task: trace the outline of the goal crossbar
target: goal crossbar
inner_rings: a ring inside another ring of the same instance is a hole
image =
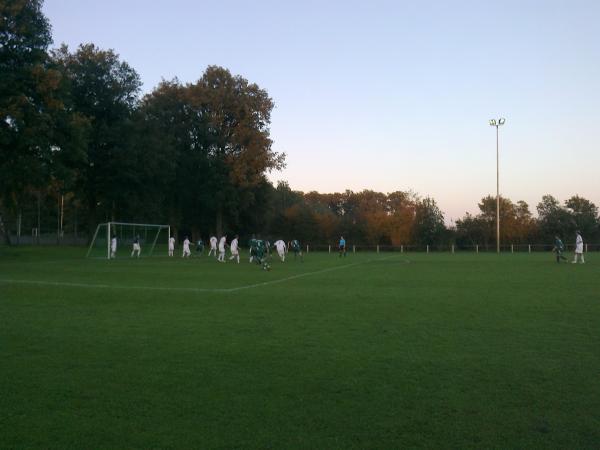
[[[117,222],[105,222],[97,225],[95,232],[89,246],[86,257],[90,257],[90,255],[98,238],[99,233],[102,227],[106,227],[106,258],[111,259],[111,235],[112,237],[111,229],[116,229],[117,226],[124,227],[122,226],[135,228],[156,229],[156,233],[153,238],[149,252],[149,255],[152,255],[158,240],[160,232],[163,230],[167,230],[167,238],[170,239],[171,235],[170,230],[170,226],[165,224],[145,224],[139,223]]]

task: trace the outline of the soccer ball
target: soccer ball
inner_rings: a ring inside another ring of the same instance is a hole
[[[268,271],[270,271],[271,268],[269,264],[265,264],[263,267],[263,270]]]

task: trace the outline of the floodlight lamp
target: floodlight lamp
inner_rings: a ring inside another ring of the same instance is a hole
[[[499,121],[499,125],[503,125],[505,122],[505,118],[500,118]]]
[[[490,121],[489,119],[489,125],[492,126],[496,126],[496,121],[495,119],[491,119]]]

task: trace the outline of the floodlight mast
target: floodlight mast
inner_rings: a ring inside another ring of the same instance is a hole
[[[499,185],[499,127],[505,124],[505,118],[499,118],[498,120],[494,119],[489,120],[489,125],[496,127],[496,142],[497,176],[497,184],[496,207],[496,227],[497,249],[497,253],[500,253],[500,208]]]

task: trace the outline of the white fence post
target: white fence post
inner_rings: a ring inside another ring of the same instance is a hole
[[[401,245],[401,253],[403,253],[403,245]]]
[[[377,245],[377,253],[379,253],[379,245]]]
[[[479,253],[479,247],[480,246],[476,245],[476,253]]]
[[[331,253],[331,245],[329,245],[328,248],[328,252]]]
[[[515,245],[511,244],[511,253],[514,253],[514,246]]]
[[[309,253],[309,246],[307,243],[306,249],[306,253]]]
[[[588,251],[588,245],[586,242],[585,247],[585,253],[589,252]]]
[[[451,249],[452,254],[454,254],[455,250],[454,245],[453,246],[452,244]]]
[[[353,253],[355,253],[355,245],[353,245]]]
[[[429,245],[427,245],[426,248],[426,253],[429,253]]]
[[[528,253],[531,253],[531,246],[529,243],[528,248]]]

